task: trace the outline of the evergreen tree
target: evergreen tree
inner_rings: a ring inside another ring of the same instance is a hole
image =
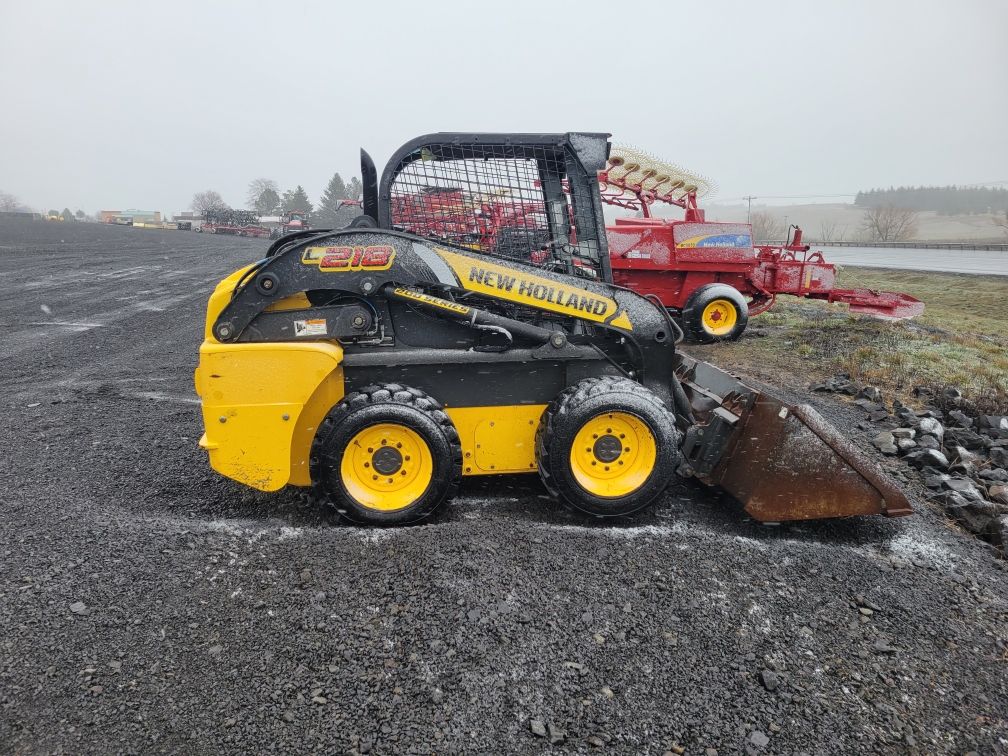
[[[256,199],[251,208],[260,215],[273,215],[277,213],[280,208],[281,203],[281,199],[277,192],[270,188],[265,188],[262,192]]]
[[[281,208],[283,212],[298,211],[312,212],[313,207],[305,190],[299,185],[293,190],[286,190],[281,201]]]
[[[347,226],[353,218],[361,214],[361,210],[358,206],[341,205],[341,200],[358,200],[361,190],[361,182],[355,176],[346,184],[339,174],[335,173],[329,183],[319,203],[316,219],[319,226],[328,226],[334,228],[342,228]]]
[[[65,221],[72,221],[76,219],[73,214],[68,208],[64,208],[64,209],[61,215]]]

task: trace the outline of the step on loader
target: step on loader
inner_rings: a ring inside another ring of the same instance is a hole
[[[598,518],[628,515],[656,501],[676,473],[730,491],[756,519],[775,521],[860,514],[903,515],[912,511],[901,492],[807,405],[792,407],[676,350],[682,334],[659,302],[613,284],[597,175],[609,157],[608,134],[435,134],[412,140],[392,156],[381,177],[362,150],[363,212],[348,229],[306,231],[285,236],[270,247],[264,259],[237,271],[219,284],[210,299],[195,381],[207,430],[200,442],[217,472],[265,492],[291,485],[307,487],[353,523],[383,525],[418,522],[455,494],[463,476],[538,473],[549,493],[574,510]]]

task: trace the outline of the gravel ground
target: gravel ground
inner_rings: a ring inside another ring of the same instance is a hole
[[[215,475],[196,442],[203,430],[192,383],[208,294],[220,277],[263,253],[264,241],[79,224],[0,224],[1,379],[9,418],[0,430],[0,753],[627,753],[952,753],[1008,751],[1008,572],[987,550],[912,496],[918,515],[897,520],[876,517],[769,527],[751,521],[736,502],[680,480],[651,512],[624,523],[601,527],[569,515],[529,476],[466,481],[456,502],[426,526],[391,531],[344,527],[295,488],[265,495]],[[861,414],[791,388],[864,444],[871,433],[856,426]]]

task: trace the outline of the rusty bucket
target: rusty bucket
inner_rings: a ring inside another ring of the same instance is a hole
[[[908,501],[877,463],[867,458],[808,404],[789,405],[767,393],[747,386],[726,372],[680,353],[677,357],[676,373],[688,400],[696,422],[687,429],[683,446],[685,463],[680,472],[694,476],[704,484],[721,487],[738,499],[756,520],[773,522],[861,515],[905,516],[913,513]]]

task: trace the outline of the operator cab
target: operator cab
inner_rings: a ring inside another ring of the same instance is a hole
[[[362,150],[365,212],[382,228],[412,233],[440,243],[556,272],[597,280],[610,280],[609,261],[600,197],[594,180],[587,180],[605,167],[609,152],[608,134],[505,135],[440,133],[421,137],[406,144],[390,158],[378,185],[373,164]]]

